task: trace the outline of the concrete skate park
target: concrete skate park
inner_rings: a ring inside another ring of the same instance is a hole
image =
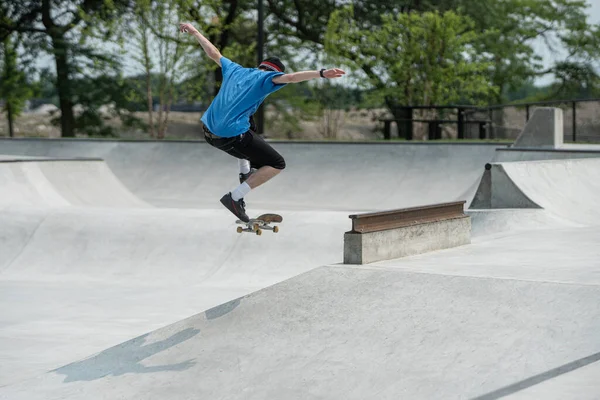
[[[561,110],[538,109],[514,144],[374,143],[272,143],[286,159],[287,170],[246,197],[250,216],[272,211],[284,216],[279,233],[237,234],[235,218],[218,203],[221,196],[237,184],[237,161],[202,142],[0,139],[0,359],[0,399],[498,399],[598,399],[600,388],[600,147],[563,144]],[[453,203],[461,204],[460,217],[446,220],[444,229],[435,228],[440,221],[412,219],[400,227],[380,229],[375,242],[361,241],[364,252],[373,250],[378,260],[344,263],[353,245],[348,235],[363,238],[349,217]],[[465,237],[460,244],[449,239]]]

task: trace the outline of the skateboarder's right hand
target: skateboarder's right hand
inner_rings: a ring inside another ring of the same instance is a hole
[[[180,23],[179,28],[180,32],[189,34],[195,37],[202,47],[208,56],[220,66],[221,66],[220,60],[222,56],[217,48],[205,37],[190,23]]]
[[[179,27],[180,32],[184,33],[188,33],[192,35],[196,34],[194,33],[199,33],[198,31],[192,24],[188,23],[181,23],[180,22]]]

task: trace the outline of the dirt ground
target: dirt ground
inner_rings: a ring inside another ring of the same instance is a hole
[[[272,110],[267,109],[266,136],[273,139],[304,140],[336,140],[353,141],[374,140],[383,139],[383,123],[377,119],[392,116],[384,109],[367,110],[356,109],[348,111],[327,110],[323,116],[312,120],[303,120],[300,124],[301,129],[293,131],[281,124],[276,113]],[[15,119],[15,137],[43,137],[56,138],[60,137],[60,128],[51,123],[57,112],[55,106],[44,106],[41,110],[25,113]],[[490,119],[494,120],[493,139],[515,139],[526,124],[526,109],[510,107],[489,115],[477,115],[477,119]],[[202,113],[171,112],[169,116],[169,124],[166,136],[167,140],[203,139],[200,120]],[[600,102],[579,103],[576,116],[577,130],[577,141],[600,142]],[[108,118],[107,123],[113,127],[121,139],[152,139],[146,131],[125,129],[117,118]],[[565,141],[572,137],[573,112],[568,106],[564,110],[564,121]],[[414,123],[414,140],[427,140],[427,123]],[[456,125],[448,124],[443,127],[443,139],[456,139]],[[8,136],[8,123],[5,114],[0,114],[0,136]],[[474,139],[478,137],[478,126],[472,125],[466,137]],[[137,118],[147,121],[148,113],[134,113]],[[398,137],[396,127],[392,123],[392,138]],[[445,118],[455,119],[456,115],[450,115]]]

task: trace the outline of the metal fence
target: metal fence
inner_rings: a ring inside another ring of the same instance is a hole
[[[484,118],[491,121],[487,129],[487,137],[493,139],[515,139],[523,129],[536,108],[545,107],[561,108],[563,112],[563,122],[564,142],[569,143],[600,143],[600,99],[577,99],[575,100],[547,101],[495,106],[468,110],[466,114],[468,119],[478,120]]]
[[[535,102],[483,107],[465,106],[423,106],[401,107],[393,111],[394,117],[380,119],[384,124],[384,138],[389,139],[393,136],[393,124],[397,124],[397,135],[409,140],[434,139],[497,139],[514,140],[521,133],[530,117],[536,108],[543,107],[554,107],[563,109],[564,137],[564,142],[593,143],[600,143],[600,99],[578,99],[570,100]]]

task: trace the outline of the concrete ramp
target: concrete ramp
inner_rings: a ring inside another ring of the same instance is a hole
[[[490,237],[499,237],[521,231],[531,231],[543,229],[563,229],[566,227],[578,227],[582,225],[559,217],[551,214],[542,209],[514,209],[470,209],[465,213],[471,217],[471,233],[472,239],[475,243],[490,239]]]
[[[600,158],[560,160],[494,163],[488,165],[471,208],[542,208],[554,215],[565,220],[587,225],[600,225],[600,209],[598,205],[600,201]]]
[[[573,274],[574,254],[565,252],[585,240],[586,262],[597,260],[598,232],[568,233],[553,242],[554,230],[540,240],[549,247],[531,249],[530,236],[520,237],[516,246],[490,251],[490,242],[476,248],[482,259],[474,264],[468,245],[464,253],[438,253],[432,264],[444,272],[449,261],[484,274],[500,273],[506,281],[403,273],[400,267],[351,268],[315,266],[342,262],[343,234],[350,226],[349,213],[470,200],[477,189],[484,165],[492,161],[498,146],[450,144],[272,143],[286,157],[288,168],[272,182],[252,192],[246,199],[251,213],[277,212],[285,216],[280,234],[237,235],[233,218],[217,201],[223,193],[237,184],[237,161],[201,142],[140,142],[57,140],[0,140],[0,153],[25,155],[20,162],[0,163],[0,303],[9,305],[0,315],[0,399],[121,398],[372,398],[445,398],[447,394],[477,396],[543,371],[547,364],[560,365],[600,351],[582,337],[585,332],[596,338],[598,291],[585,285],[600,275],[594,270],[581,286],[511,281],[512,271],[529,268],[528,280],[548,271],[547,265],[561,255],[567,259],[559,272]],[[544,203],[558,191],[581,191],[594,174],[573,176],[581,182],[564,189],[569,169],[562,175],[545,167],[538,170],[502,168],[507,179],[536,205],[561,212],[568,200]],[[94,157],[103,161],[41,161],[28,157]],[[481,215],[481,232],[490,233],[501,216]],[[523,256],[547,254],[557,251],[535,268]],[[592,192],[588,192],[587,204],[570,221],[590,214]],[[511,265],[501,269],[494,264],[508,255]],[[513,215],[507,229],[520,224],[521,215]],[[561,220],[538,218],[534,226]],[[550,182],[545,186],[534,185],[540,178]]]
[[[44,208],[12,206],[0,212],[0,303],[5,305],[0,318],[0,386],[44,372],[207,309],[282,281],[326,263],[342,262],[343,232],[349,225],[347,214],[338,212],[291,211],[285,213],[280,233],[263,232],[263,236],[235,233],[236,225],[227,210],[187,210],[143,208],[70,207]]]
[[[483,144],[338,143],[307,143],[271,142],[286,160],[287,168],[270,183],[252,192],[246,199],[249,207],[274,211],[311,210],[371,211],[409,207],[452,201],[470,201],[476,189],[484,165],[493,160],[495,150],[506,146]],[[135,195],[150,204],[161,207],[192,208],[220,208],[219,200],[224,193],[239,184],[237,160],[203,142],[140,142],[106,141],[30,140],[0,140],[0,153],[50,157],[96,157],[104,159],[115,175]]]
[[[350,226],[348,214],[368,210],[428,204],[454,199],[466,200],[476,188],[482,166],[493,158],[496,145],[436,145],[373,143],[272,143],[285,156],[288,168],[274,180],[246,197],[250,213],[277,212],[285,217],[279,234],[266,233],[261,237],[236,234],[234,219],[218,202],[223,193],[238,184],[238,161],[202,142],[140,142],[85,140],[0,140],[0,152],[5,154],[0,165],[0,281],[0,303],[18,302],[8,315],[0,315],[0,354],[7,362],[0,364],[0,386],[58,366],[227,301],[281,281],[325,263],[342,262],[344,233]],[[97,158],[105,161],[65,160],[80,157]]]
[[[0,200],[0,207],[17,206],[59,207],[64,206],[126,207],[149,207],[146,203],[136,197],[125,187],[102,160],[63,160],[19,159],[4,157],[0,162],[0,186],[2,193]]]
[[[360,268],[322,267],[280,284],[229,302],[182,321],[136,338],[27,381],[0,389],[0,398],[14,400],[143,398],[149,400],[201,398],[212,399],[325,399],[472,398],[498,392],[512,394],[527,387],[527,377],[560,375],[558,367],[581,360],[598,361],[600,348],[595,334],[600,328],[600,320],[591,317],[598,312],[598,286],[415,273],[396,268]],[[577,392],[585,398],[595,392],[591,386]]]
[[[528,120],[526,125],[511,147],[522,148],[560,148],[563,144],[563,111],[559,108],[541,107],[534,110],[532,117]]]
[[[216,286],[232,287],[239,286],[255,290],[295,275],[314,263],[342,261],[343,236],[339,233],[349,226],[347,215],[337,212],[286,212],[280,233],[264,232],[262,238],[252,234],[238,234],[228,210],[177,210],[88,208],[36,209],[23,210],[12,208],[7,212],[0,211],[0,222],[11,229],[12,235],[6,235],[8,252],[0,252],[0,269],[3,279],[27,281],[79,280],[98,281],[172,284],[205,283],[210,280]],[[245,254],[252,254],[252,263],[246,263]]]

